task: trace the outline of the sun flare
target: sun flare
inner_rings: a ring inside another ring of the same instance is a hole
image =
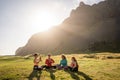
[[[32,19],[32,25],[34,26],[33,30],[37,32],[42,32],[48,30],[52,27],[59,24],[59,22],[57,20],[56,16],[49,12],[40,12],[36,14],[34,14],[34,17]]]

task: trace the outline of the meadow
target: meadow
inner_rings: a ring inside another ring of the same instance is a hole
[[[75,56],[78,61],[79,67],[79,71],[77,72],[72,72],[65,70],[47,70],[37,71],[33,71],[33,57],[29,57],[13,56],[0,56],[0,80],[120,80],[120,54],[112,53],[97,53],[93,54],[68,54],[66,55],[68,62],[68,66],[70,63],[72,55],[73,56]],[[56,55],[54,56],[51,57],[55,60],[55,64],[59,64],[61,57],[60,55]],[[48,57],[46,56],[42,56],[42,62],[40,62],[40,65],[43,65],[45,60]]]

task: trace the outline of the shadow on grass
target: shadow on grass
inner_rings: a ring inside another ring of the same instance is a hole
[[[80,78],[73,72],[66,70],[64,71],[68,73],[69,73],[72,78],[76,80],[80,80]]]
[[[93,79],[89,77],[89,76],[82,72],[79,71],[75,73],[77,73],[77,74],[82,76],[87,80],[91,80]]]
[[[40,80],[40,77],[42,72],[41,71],[33,70],[30,75],[29,74],[28,80],[34,80],[35,77],[37,79],[35,80]]]
[[[92,80],[92,78],[91,78],[87,75],[84,73],[79,71],[77,72],[73,72],[66,70],[66,72],[70,74],[72,78],[76,80],[80,80],[79,76],[78,75],[82,76],[82,78],[83,76],[85,80]],[[76,74],[77,74],[77,75],[76,76]]]
[[[55,77],[54,73],[53,75],[54,72],[55,74],[56,70],[49,69],[45,70],[50,73],[51,80],[56,80]]]

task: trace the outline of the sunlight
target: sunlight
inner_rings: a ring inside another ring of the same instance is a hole
[[[31,15],[33,16],[32,21],[32,26],[35,26],[31,28],[33,29],[31,30],[34,30],[36,32],[42,32],[48,30],[52,27],[59,24],[59,21],[57,21],[57,17],[51,13],[49,12],[39,12],[37,13],[33,14],[35,15]]]

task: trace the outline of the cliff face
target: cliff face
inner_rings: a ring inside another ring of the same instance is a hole
[[[47,32],[42,32],[35,34],[30,38],[28,42],[24,47],[20,47],[16,52],[16,55],[24,55],[31,54],[35,52],[38,52],[44,54],[49,53],[49,52],[54,54],[65,53],[80,52],[93,51],[97,51],[101,52],[104,51],[119,52],[120,50],[120,37],[119,39],[120,31],[120,0],[107,0],[97,4],[91,5],[93,6],[87,5],[82,2],[80,4],[76,9],[71,11],[70,17],[64,20],[62,24],[58,26],[53,28]]]

